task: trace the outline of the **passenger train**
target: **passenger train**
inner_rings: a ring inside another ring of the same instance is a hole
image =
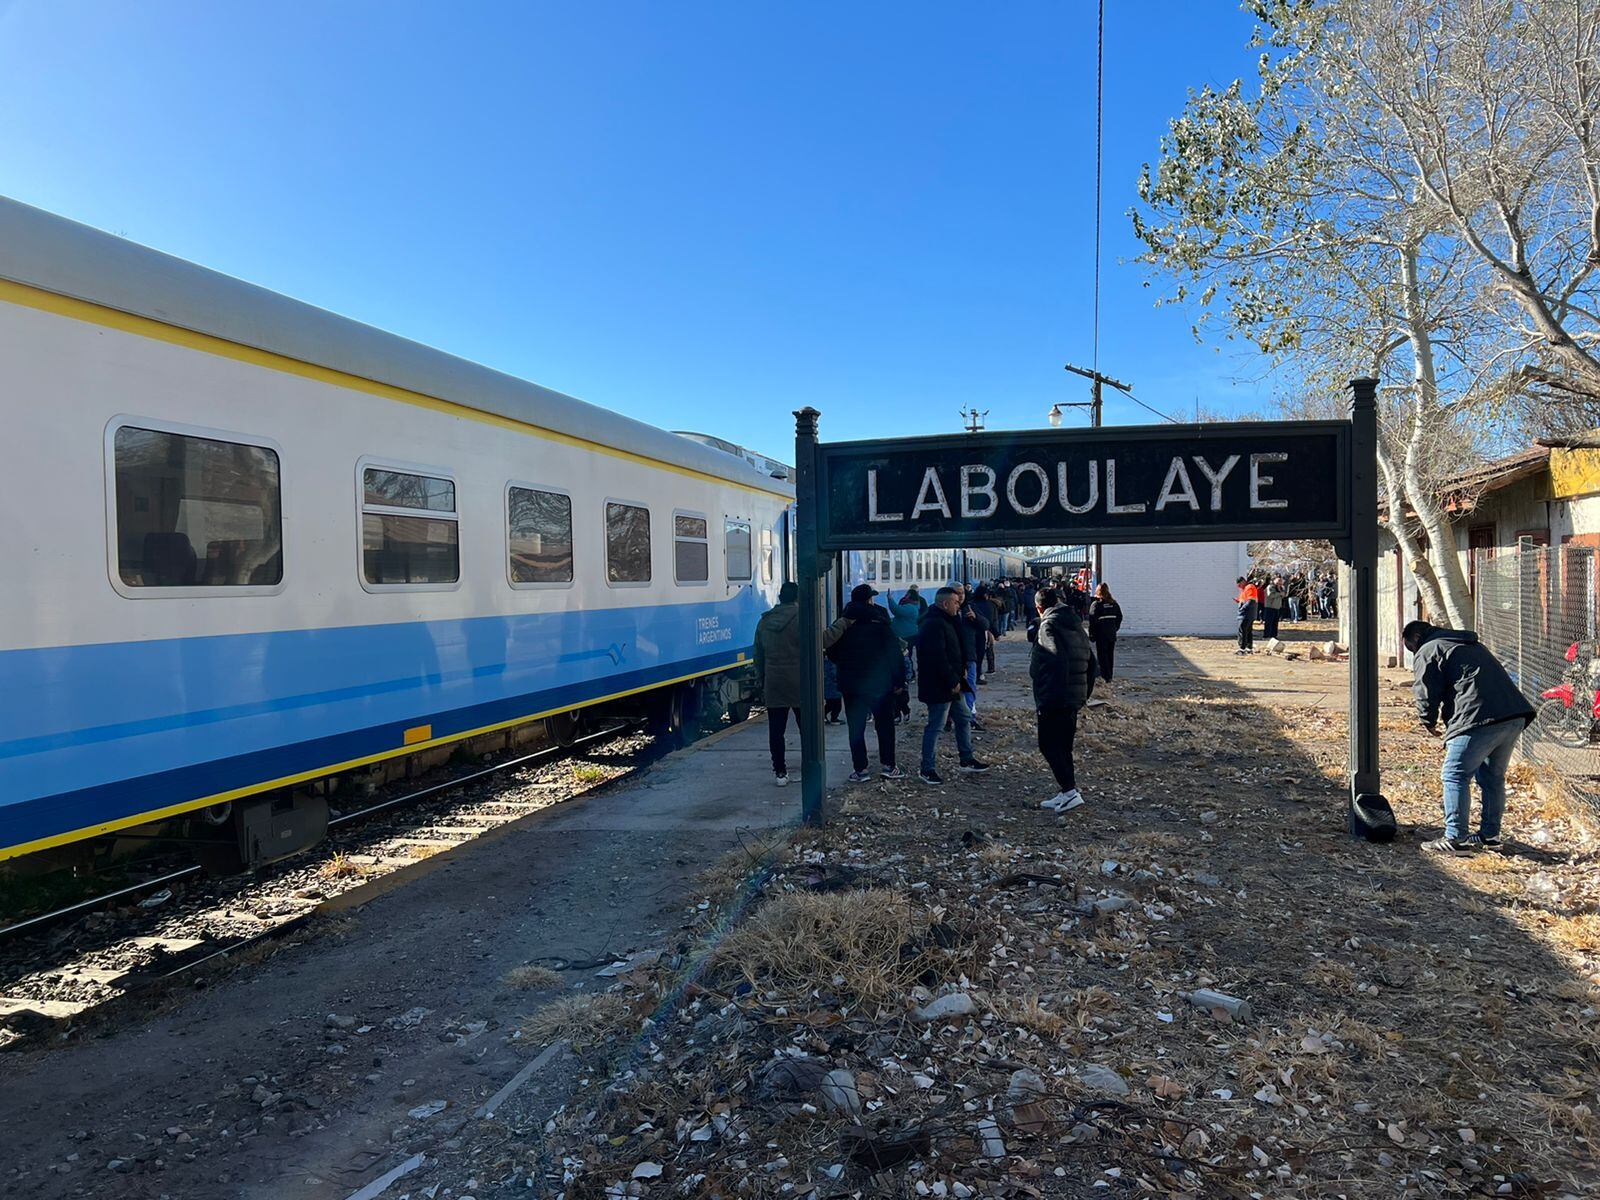
[[[11,497],[0,543],[0,861],[137,828],[176,829],[234,868],[269,861],[316,841],[326,828],[327,780],[534,725],[571,736],[578,712],[623,710],[672,730],[705,709],[743,715],[754,698],[749,666],[754,626],[788,572],[793,485],[755,461],[645,424],[14,202],[0,201],[0,391],[6,423],[0,469]]]
[[[899,594],[914,584],[923,592],[955,582],[964,582],[976,585],[1001,578],[1018,578],[1027,574],[1027,559],[1022,555],[1005,549],[968,549],[964,550],[906,550],[854,551],[842,555],[843,594],[848,595],[852,587],[861,583],[869,583],[881,594],[888,592]]]

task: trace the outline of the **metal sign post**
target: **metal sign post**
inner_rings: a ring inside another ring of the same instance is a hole
[[[1352,837],[1360,836],[1358,807],[1381,801],[1378,740],[1377,607],[1378,512],[1376,378],[1351,380],[1351,518],[1349,538],[1335,541],[1336,554],[1350,566],[1352,613],[1349,682],[1349,829]]]
[[[801,704],[798,721],[801,743],[801,792],[803,821],[810,825],[821,825],[826,784],[823,715],[824,698],[821,641],[823,622],[822,579],[824,572],[818,549],[817,459],[818,410],[808,407],[796,412],[796,571],[798,588],[801,683]]]
[[[1355,618],[1351,651],[1350,774],[1351,830],[1357,799],[1379,800],[1376,655],[1377,463],[1376,380],[1354,380],[1349,421],[1249,422],[1060,430],[988,431],[946,436],[819,444],[816,409],[796,412],[797,548],[804,706],[801,711],[803,810],[807,822],[821,822],[824,791],[821,652],[823,555],[852,550],[950,549],[1030,544],[1063,545],[1314,538],[1329,539],[1354,571]]]

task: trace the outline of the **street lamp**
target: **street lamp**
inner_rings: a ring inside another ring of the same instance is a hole
[[[1061,405],[1058,403],[1052,405],[1047,417],[1049,423],[1052,428],[1059,428],[1063,420],[1063,415]]]

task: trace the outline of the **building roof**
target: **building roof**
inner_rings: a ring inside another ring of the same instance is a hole
[[[1027,560],[1027,566],[1078,565],[1088,565],[1088,548],[1084,546],[1069,546],[1058,548],[1046,554]]]
[[[1531,447],[1486,463],[1462,474],[1443,488],[1441,498],[1448,512],[1470,512],[1484,495],[1510,485],[1548,469],[1551,446],[1542,440]]]

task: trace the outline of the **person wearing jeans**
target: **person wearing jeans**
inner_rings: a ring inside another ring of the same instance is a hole
[[[884,779],[895,780],[905,778],[896,765],[895,722],[898,696],[905,686],[904,659],[899,638],[895,635],[888,612],[872,601],[878,593],[865,582],[855,587],[844,613],[852,625],[826,654],[837,667],[839,687],[843,696],[853,768],[850,781],[857,784],[870,779],[864,729],[870,717],[876,729],[881,772]]]
[[[1527,725],[1521,718],[1514,717],[1448,739],[1441,771],[1446,838],[1461,841],[1469,839],[1472,784],[1476,779],[1481,795],[1477,838],[1483,845],[1492,847],[1500,842],[1506,798],[1505,775],[1518,738]]]
[[[971,717],[962,698],[963,690],[970,686],[966,681],[966,670],[969,664],[963,645],[960,594],[956,588],[941,588],[927,614],[916,640],[918,697],[928,708],[928,722],[923,735],[919,777],[924,783],[941,785],[944,781],[936,770],[935,751],[947,718],[953,722],[962,772],[973,773],[989,770],[988,766],[974,756],[971,738]]]
[[[1423,621],[1412,621],[1401,631],[1405,648],[1413,655],[1414,693],[1419,719],[1431,734],[1442,717],[1446,750],[1441,770],[1445,827],[1443,836],[1424,843],[1425,850],[1455,854],[1502,849],[1501,828],[1506,799],[1505,775],[1517,738],[1536,715],[1533,708],[1492,653],[1480,643],[1475,633],[1438,627]],[[1476,779],[1481,796],[1478,832],[1469,832],[1472,782]]]
[[[924,781],[940,782],[936,770],[936,752],[938,740],[948,718],[952,721],[960,762],[964,765],[975,761],[972,739],[971,718],[964,704],[958,701],[946,701],[939,703],[929,703],[927,724],[923,733],[920,763],[921,776]]]

